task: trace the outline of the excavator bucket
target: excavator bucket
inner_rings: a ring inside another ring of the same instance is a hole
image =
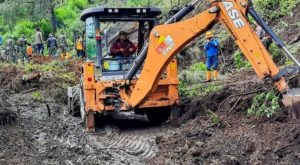
[[[298,119],[300,118],[300,88],[295,88],[288,90],[288,92],[287,93],[283,95],[283,97],[282,101],[284,105],[289,112],[290,114],[293,118]]]

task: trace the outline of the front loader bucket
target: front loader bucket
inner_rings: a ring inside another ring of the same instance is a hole
[[[285,107],[289,112],[292,117],[296,119],[299,119],[300,117],[300,88],[292,88],[294,89],[289,89],[287,93],[283,95],[283,97],[282,101]]]

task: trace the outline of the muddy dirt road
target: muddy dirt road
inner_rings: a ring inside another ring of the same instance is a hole
[[[87,134],[81,126],[81,122],[79,118],[72,117],[66,113],[66,107],[58,105],[48,100],[51,111],[51,117],[48,116],[48,112],[46,107],[46,103],[33,102],[29,94],[14,94],[7,96],[3,93],[2,96],[6,102],[8,109],[17,114],[16,120],[8,125],[0,125],[0,164],[95,164],[144,164],[145,160],[155,157],[159,152],[155,142],[156,136],[167,136],[171,135],[175,132],[174,128],[168,126],[154,127],[148,124],[145,118],[132,119],[132,116],[122,117],[118,120],[112,120],[103,128],[99,128],[95,134]]]
[[[66,105],[57,103],[58,98],[47,98],[41,102],[32,100],[32,93],[25,94],[5,91],[0,92],[0,119],[11,119],[0,123],[0,164],[71,164],[181,164],[224,164],[228,165],[237,164],[254,164],[258,165],[271,164],[300,164],[300,134],[299,121],[290,119],[288,112],[283,110],[271,118],[258,118],[247,116],[246,110],[251,104],[251,100],[257,91],[269,91],[271,87],[265,85],[263,81],[253,78],[254,73],[248,71],[222,81],[223,88],[206,96],[194,98],[183,107],[185,114],[176,122],[168,122],[160,126],[153,126],[148,123],[145,117],[137,116],[130,114],[125,114],[114,119],[108,118],[104,127],[99,127],[95,134],[87,134],[82,126],[80,119],[68,115]],[[51,108],[51,116],[49,117],[46,104]],[[241,96],[235,95],[241,93],[248,93]],[[207,111],[209,108],[213,113]]]

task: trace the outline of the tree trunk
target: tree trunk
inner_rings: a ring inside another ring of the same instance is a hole
[[[57,21],[56,16],[54,12],[54,8],[55,7],[51,8],[51,18],[52,30],[53,34],[55,34],[57,30]]]

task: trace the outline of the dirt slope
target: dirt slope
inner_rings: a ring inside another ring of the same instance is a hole
[[[224,86],[220,91],[204,97],[193,99],[185,109],[186,113],[179,119],[179,132],[173,136],[167,137],[160,137],[156,140],[160,150],[159,156],[149,161],[149,164],[226,164],[230,165],[235,164],[300,164],[299,146],[300,134],[299,121],[291,119],[288,112],[283,110],[278,114],[269,119],[267,118],[261,118],[247,117],[246,110],[251,104],[251,100],[257,91],[270,91],[272,87],[257,79],[252,71],[247,71],[231,77],[225,81]],[[213,115],[208,109],[212,110],[216,113]],[[243,75],[242,80],[240,75]]]

